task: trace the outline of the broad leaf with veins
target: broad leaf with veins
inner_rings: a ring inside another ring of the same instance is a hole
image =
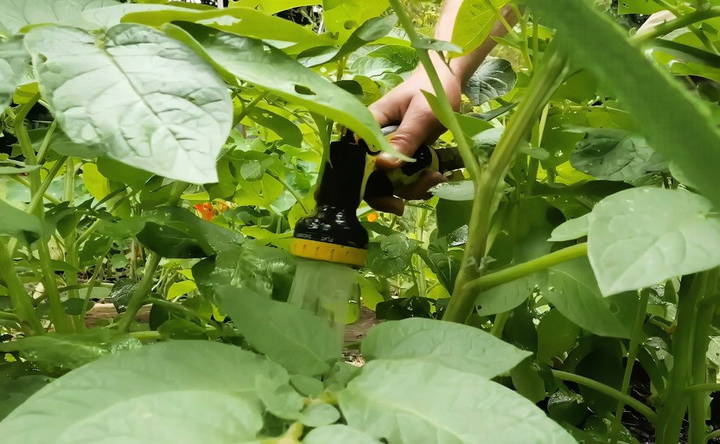
[[[105,155],[127,164],[170,178],[192,183],[208,183],[217,181],[216,158],[229,133],[232,119],[232,104],[228,89],[211,67],[186,46],[149,27],[122,23],[99,35],[74,28],[55,26],[42,27],[30,30],[24,42],[32,55],[42,95],[49,104],[62,129],[74,142],[99,146]]]

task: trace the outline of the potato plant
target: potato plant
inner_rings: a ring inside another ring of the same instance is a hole
[[[434,443],[707,442],[720,436],[715,397],[720,359],[720,217],[720,130],[720,3],[716,0],[553,0],[464,0],[450,43],[425,37],[437,5],[393,0],[361,1],[233,0],[227,8],[157,0],[0,0],[0,435],[4,443]],[[358,212],[371,237],[368,266],[358,272],[359,297],[351,297],[348,325],[370,317],[376,325],[344,342],[323,318],[286,302],[297,262],[288,251],[295,223],[313,210],[318,171],[331,142],[348,129],[379,150],[395,152],[366,108],[422,64],[435,87],[425,96],[447,131],[436,145],[458,147],[466,168],[433,190],[433,199],[409,203],[404,217],[380,214],[363,205]],[[469,82],[459,111],[452,108],[429,58],[434,51],[449,59],[481,45],[507,5],[519,19]],[[664,10],[673,14],[651,27],[629,28],[628,14],[648,15]]]

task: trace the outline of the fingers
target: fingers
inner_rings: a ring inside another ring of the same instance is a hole
[[[374,209],[382,212],[395,214],[399,216],[403,216],[405,204],[403,200],[397,197],[393,196],[377,196],[379,197],[365,198],[366,202]]]
[[[419,146],[436,138],[442,131],[442,127],[433,113],[425,98],[421,95],[415,95],[401,120],[399,128],[391,137],[391,144],[402,154],[412,157]],[[386,169],[391,169],[399,167],[402,162],[398,159],[387,153],[381,153],[378,157],[376,163],[379,168]]]
[[[427,199],[432,196],[429,190],[433,187],[441,183],[447,182],[447,178],[442,174],[436,171],[425,170],[416,181],[395,191],[397,195],[409,200],[416,200]]]

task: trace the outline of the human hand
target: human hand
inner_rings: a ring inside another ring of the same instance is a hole
[[[369,107],[381,127],[399,123],[397,131],[392,134],[390,141],[397,151],[411,157],[422,144],[429,144],[435,141],[445,130],[434,114],[422,91],[433,92],[431,83],[424,69],[420,68],[411,75],[408,79]],[[418,180],[396,191],[396,196],[373,197],[367,203],[377,210],[402,215],[404,208],[404,199],[416,200],[429,198],[428,189],[447,180],[441,173],[426,171],[419,176]],[[461,100],[462,86],[462,77],[453,72],[438,57],[433,60],[446,93],[454,109],[458,109]],[[386,153],[381,153],[375,162],[379,169],[389,170],[401,167],[402,161]]]

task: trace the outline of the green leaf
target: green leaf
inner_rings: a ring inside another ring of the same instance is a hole
[[[663,10],[664,8],[661,4],[652,0],[623,0],[618,3],[618,14],[641,14],[648,15]]]
[[[570,350],[576,344],[577,339],[581,332],[580,328],[565,317],[558,310],[554,309],[546,313],[540,321],[537,327],[538,339],[538,347],[537,358],[539,362],[546,364],[552,364],[552,358],[557,357],[562,358],[564,353]]]
[[[316,397],[322,392],[324,388],[323,383],[319,379],[303,375],[292,375],[290,378],[290,382],[294,388],[304,395],[310,397]]]
[[[383,276],[392,276],[401,273],[410,266],[412,256],[418,247],[418,242],[410,239],[405,235],[401,233],[396,233],[388,236],[380,236],[378,241],[372,242],[369,247],[367,267],[376,274]]]
[[[485,60],[470,78],[464,86],[464,91],[473,104],[477,106],[504,96],[512,90],[516,83],[517,77],[510,64],[507,60],[491,57]]]
[[[28,242],[32,242],[36,240],[40,237],[42,230],[42,225],[40,220],[36,217],[18,209],[8,204],[4,201],[0,199],[0,214],[3,214],[0,218],[0,235],[7,235],[16,237],[21,236]]]
[[[185,209],[177,207],[163,207],[155,210],[146,212],[142,217],[146,222],[144,228],[138,233],[137,238],[148,248],[164,257],[173,258],[184,258],[205,257],[220,252],[233,249],[243,242],[243,238],[239,233],[201,219]]]
[[[562,314],[574,323],[596,335],[614,337],[629,338],[631,333],[631,326],[636,303],[635,299],[625,294],[620,295],[616,298],[606,298],[602,296],[593,275],[592,270],[586,258],[581,258],[552,267],[549,271],[548,282],[543,288],[542,295]]]
[[[349,39],[355,29],[359,27],[369,19],[380,16],[388,8],[389,4],[388,0],[376,0],[372,1],[360,0],[323,0],[323,22],[328,32],[337,35],[338,42],[343,43]]]
[[[151,11],[187,11],[188,9],[181,6],[184,3],[175,2],[176,6],[157,4],[138,4],[134,3],[118,4],[111,6],[100,8],[96,8],[88,10],[83,13],[83,17],[89,21],[96,23],[98,27],[109,28],[123,22],[123,17],[129,14]],[[127,22],[134,22],[131,20],[124,20]]]
[[[338,394],[340,406],[349,426],[362,430],[376,438],[386,438],[389,442],[420,443],[477,443],[480,436],[484,442],[501,443],[534,442],[571,443],[575,442],[564,429],[545,416],[543,412],[529,401],[513,391],[482,376],[458,371],[427,361],[392,361],[378,360],[365,365],[360,376],[351,381],[347,388]]]
[[[112,0],[63,0],[59,2],[55,0],[4,0],[0,4],[0,25],[4,26],[11,34],[15,34],[28,25],[53,23],[89,29],[95,29],[95,24],[85,19],[82,12],[89,9],[117,5],[118,1]]]
[[[336,408],[329,404],[323,403],[311,404],[302,412],[298,420],[303,424],[310,427],[315,427],[326,426],[334,423],[340,418],[340,414]]]
[[[455,323],[419,318],[410,318],[400,321],[391,321],[383,323],[372,328],[362,344],[362,354],[368,360],[384,359],[399,360],[416,360],[427,361],[457,370],[491,378],[506,372],[531,354],[516,348],[477,328]]]
[[[351,427],[341,424],[334,424],[313,429],[303,440],[303,444],[335,444],[339,443],[346,444],[379,444],[381,443],[365,433]]]
[[[310,29],[281,18],[265,14],[256,10],[243,8],[235,8],[217,9],[206,11],[195,11],[182,8],[165,9],[161,10],[131,13],[122,18],[123,23],[137,23],[155,27],[159,27],[167,23],[180,21],[196,23],[241,36],[254,38],[314,45],[332,44],[333,40],[325,36],[316,34]]]
[[[442,199],[453,201],[473,201],[475,194],[475,187],[472,180],[464,180],[462,181],[445,182],[437,185],[430,190],[434,195]]]
[[[558,0],[550,2],[542,0],[525,0],[544,22],[558,29],[557,39],[561,47],[568,51],[576,64],[593,73],[607,90],[615,95],[631,115],[639,121],[640,128],[650,144],[658,153],[675,162],[699,188],[716,206],[720,206],[720,192],[715,165],[720,165],[720,132],[707,106],[667,73],[646,59],[640,49],[633,47],[627,40],[627,32],[612,22],[611,18],[594,8],[590,0]],[[598,63],[599,57],[604,63]]]
[[[493,9],[488,6],[488,0],[464,0],[460,8],[453,29],[452,42],[462,48],[465,54],[470,52],[482,44],[489,36],[497,20],[497,16]],[[510,0],[491,0],[493,6],[498,9],[502,8]]]
[[[397,23],[397,18],[394,14],[388,16],[371,18],[354,31],[345,43],[339,48],[331,46],[316,47],[308,50],[298,55],[298,59],[303,65],[311,67],[327,63],[348,55],[363,46],[385,36],[394,28]]]
[[[437,213],[438,236],[443,237],[452,233],[456,230],[468,224],[471,216],[473,201],[471,200],[458,201],[445,199],[440,199],[436,207]]]
[[[572,166],[578,170],[602,180],[614,180],[632,183],[650,174],[667,169],[668,163],[649,146],[644,138],[633,135],[623,130],[607,129],[591,129],[586,138],[577,144],[571,158]]]
[[[11,103],[15,90],[22,80],[29,67],[30,57],[23,45],[23,36],[17,36],[4,41],[0,42],[0,116]]]
[[[566,221],[554,229],[549,240],[551,242],[563,242],[577,239],[588,235],[590,219],[589,220],[590,214],[585,214],[585,215],[572,219]]]
[[[292,372],[310,376],[322,374],[330,369],[329,363],[341,355],[341,338],[327,321],[305,310],[287,303],[274,301],[267,298],[247,292],[242,294],[226,295],[220,299],[220,307],[232,318],[237,329],[253,347],[287,368]]]
[[[674,277],[698,272],[720,265],[720,222],[710,202],[701,196],[685,191],[644,187],[622,191],[606,198],[598,204],[590,215],[589,248],[590,261],[603,294],[607,295],[651,286]]]
[[[97,167],[99,172],[109,180],[120,183],[129,185],[136,189],[141,189],[152,176],[152,174],[137,168],[132,167],[112,159],[102,157],[97,160]]]
[[[218,180],[215,168],[216,158],[229,133],[232,119],[232,105],[228,89],[211,67],[192,51],[177,41],[151,28],[124,23],[113,27],[98,36],[75,28],[52,26],[35,28],[25,37],[25,43],[33,58],[43,96],[50,105],[63,130],[74,142],[101,146],[108,156],[127,164],[171,178],[193,183],[206,183]],[[157,80],[167,78],[177,79],[171,82]]]
[[[531,296],[537,285],[546,280],[546,275],[543,273],[537,273],[482,291],[478,296],[475,302],[475,307],[478,315],[485,316],[506,312],[516,308]]]
[[[282,116],[267,109],[256,106],[249,110],[247,114],[250,118],[263,127],[272,131],[282,138],[284,143],[296,147],[302,147],[303,133],[294,123]]]
[[[190,23],[182,23],[182,27],[168,26],[167,31],[170,35],[192,45],[194,38],[194,47],[199,51],[204,51],[219,69],[224,69],[226,73],[266,89],[288,101],[305,107],[311,111],[321,114],[349,128],[369,144],[385,151],[396,152],[382,134],[378,125],[366,107],[355,97],[299,63],[279,50],[254,39],[242,37],[218,31],[208,27]]]
[[[34,363],[49,372],[65,372],[80,367],[105,355],[138,348],[142,345],[138,340],[130,336],[113,332],[109,330],[99,330],[95,329],[85,333],[73,334],[67,334],[49,333],[44,335],[27,337],[19,340],[0,344],[0,352],[20,351],[24,359]]]
[[[32,395],[50,382],[52,378],[38,374],[30,374],[15,378],[7,379],[4,377],[0,378],[0,421],[8,415]]]
[[[234,0],[230,2],[230,8],[245,8],[256,9],[270,15],[293,8],[310,5],[320,4],[321,0]]]
[[[103,442],[110,436],[122,436],[122,440],[139,444],[171,444],[180,441],[189,443],[202,442],[244,444],[257,442],[255,437],[262,427],[262,408],[256,396],[256,378],[261,375],[279,385],[287,383],[287,373],[280,367],[264,358],[234,346],[205,341],[171,341],[106,357],[73,371],[40,390],[0,423],[0,432],[8,444],[51,442],[59,444],[77,442],[78,436],[89,442]],[[208,367],[212,366],[212,377],[208,377]],[[40,420],[43,427],[36,427]]]

